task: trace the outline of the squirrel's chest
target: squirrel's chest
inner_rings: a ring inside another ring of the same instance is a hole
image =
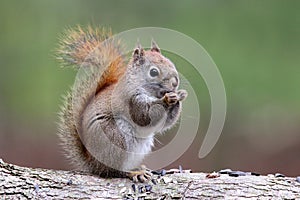
[[[153,125],[143,126],[136,125],[135,128],[138,136],[142,137],[146,137],[152,135],[154,135],[156,133],[161,132],[166,122],[167,116],[166,114],[163,114],[159,120]]]
[[[145,138],[136,138],[134,143],[133,141],[128,151],[127,157],[124,163],[123,168],[124,171],[133,169],[139,167],[145,156],[151,152],[151,149],[153,145],[153,137],[149,137]]]
[[[124,116],[120,117],[116,120],[118,127],[121,131],[126,143],[127,149],[126,157],[123,163],[122,170],[127,171],[125,170],[130,170],[139,166],[146,155],[150,153],[153,146],[154,134],[159,131],[163,129],[165,122],[167,118],[167,115],[161,118],[155,125],[150,126],[140,126],[134,123],[130,120]]]

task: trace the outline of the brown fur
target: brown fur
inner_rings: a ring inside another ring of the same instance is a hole
[[[124,63],[124,58],[122,54],[120,42],[118,41],[108,40],[105,44],[103,41],[112,35],[111,31],[104,28],[97,28],[93,29],[90,27],[84,29],[79,26],[77,28],[67,30],[64,34],[60,43],[59,49],[57,51],[57,58],[62,62],[63,66],[74,66],[76,69],[79,66],[90,68],[92,73],[88,75],[92,77],[83,80],[81,84],[79,84],[77,88],[73,88],[73,93],[82,95],[80,97],[76,96],[76,101],[79,100],[80,108],[74,107],[73,94],[69,92],[65,98],[65,103],[60,112],[59,135],[61,141],[61,145],[65,151],[67,157],[73,165],[80,169],[85,169],[88,171],[105,171],[100,169],[102,166],[92,157],[83,144],[80,137],[81,123],[81,114],[92,99],[104,88],[116,83],[124,73],[126,69],[126,65]],[[107,63],[109,66],[103,66],[103,62]],[[94,169],[90,170],[92,165]]]

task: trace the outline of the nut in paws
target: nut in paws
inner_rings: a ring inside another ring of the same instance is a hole
[[[171,93],[166,93],[164,97],[167,104],[172,105],[178,102],[179,98],[178,100],[178,96],[177,93],[173,92],[169,92]]]

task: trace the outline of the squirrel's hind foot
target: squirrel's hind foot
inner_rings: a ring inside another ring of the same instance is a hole
[[[140,182],[142,183],[147,182],[151,180],[152,176],[151,170],[147,168],[143,165],[138,169],[136,170],[128,171],[127,174],[128,178],[130,178],[134,182],[138,183],[136,182]]]

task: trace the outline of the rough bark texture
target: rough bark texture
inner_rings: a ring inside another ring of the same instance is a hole
[[[244,198],[251,199],[296,199],[300,198],[300,185],[295,178],[277,178],[272,175],[264,176],[250,176],[231,177],[225,174],[221,174],[221,176],[216,178],[206,178],[207,173],[181,173],[166,175],[157,179],[156,185],[152,182],[145,184],[133,184],[129,179],[104,179],[99,177],[78,172],[42,169],[35,169],[23,167],[5,163],[0,159],[0,199],[92,199],[137,199],[139,196],[142,199],[180,199],[184,198],[189,199],[240,199]],[[152,190],[147,193],[146,190]]]

